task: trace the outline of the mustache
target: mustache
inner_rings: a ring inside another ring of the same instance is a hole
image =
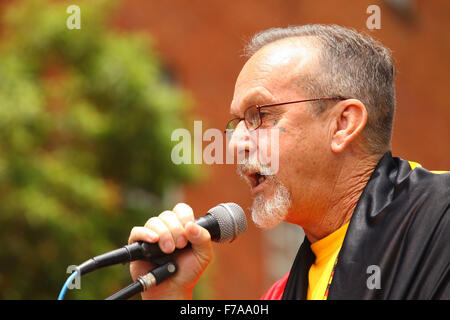
[[[250,173],[254,173],[256,172],[269,178],[272,176],[272,170],[270,166],[268,165],[263,165],[258,162],[249,160],[250,159],[244,159],[241,163],[237,165],[237,174],[246,180],[246,175]]]

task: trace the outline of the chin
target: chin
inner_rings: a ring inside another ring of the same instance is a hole
[[[277,225],[286,219],[291,206],[291,194],[284,184],[283,185],[276,175],[265,175],[266,169],[262,166],[246,162],[237,166],[237,174],[248,183],[251,189],[251,193],[254,199],[252,207],[252,219],[257,226],[263,228],[271,228]]]
[[[291,196],[289,191],[285,186],[275,179],[266,179],[269,180],[274,180],[273,190],[263,190],[266,192],[260,192],[255,195],[252,207],[252,219],[257,226],[261,228],[271,228],[276,226],[282,222],[285,221],[289,213],[291,205]],[[269,184],[268,181],[264,183]]]

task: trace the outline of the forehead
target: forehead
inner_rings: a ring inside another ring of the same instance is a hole
[[[241,108],[244,108],[250,104],[255,104],[277,102],[286,91],[293,90],[293,81],[310,72],[315,67],[318,50],[313,44],[311,40],[304,37],[302,38],[290,38],[276,41],[265,46],[259,50],[247,61],[237,79],[235,89],[231,110],[232,114],[237,114]]]

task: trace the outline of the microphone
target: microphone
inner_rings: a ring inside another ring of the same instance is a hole
[[[195,223],[208,230],[213,241],[220,242],[232,242],[240,235],[244,233],[247,229],[247,223],[245,214],[242,208],[238,205],[234,203],[222,203],[209,210],[206,215],[195,220]],[[158,243],[150,243],[139,241],[123,247],[95,257],[86,261],[77,267],[78,274],[83,275],[98,269],[116,264],[146,259],[150,261],[167,255],[159,247]]]

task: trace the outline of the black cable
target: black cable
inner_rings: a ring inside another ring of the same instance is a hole
[[[137,281],[119,291],[104,300],[126,300],[143,291],[143,285],[138,281]]]
[[[139,277],[135,282],[124,288],[118,292],[107,298],[104,300],[124,300],[130,298],[135,295],[139,293],[147,290],[151,287],[157,285],[169,277],[176,273],[177,267],[175,263],[171,261],[169,261],[158,266],[145,275]]]

